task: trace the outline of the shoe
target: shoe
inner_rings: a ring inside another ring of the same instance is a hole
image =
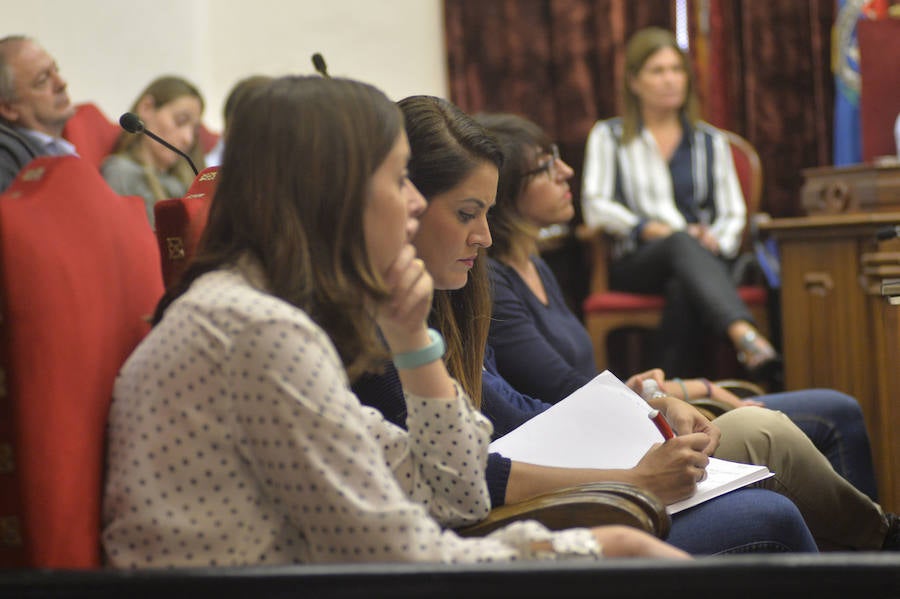
[[[754,380],[769,380],[780,369],[781,359],[769,342],[754,329],[750,328],[743,335],[738,342],[738,360],[743,365]]]
[[[882,546],[882,550],[889,551],[900,551],[900,516],[894,513],[889,512],[885,512],[885,518],[888,524],[888,529],[885,535],[884,541]]]

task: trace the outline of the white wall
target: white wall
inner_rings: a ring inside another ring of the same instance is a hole
[[[58,61],[74,102],[93,101],[113,120],[129,108],[138,93],[156,76],[169,73],[183,76],[198,85],[206,98],[205,122],[215,130],[221,127],[221,108],[228,91],[236,81],[250,74],[312,73],[311,54],[321,51],[332,75],[350,77],[373,83],[394,99],[420,93],[446,96],[447,86],[442,0],[152,0],[145,2],[123,0],[0,0],[0,37],[18,32],[36,38]]]

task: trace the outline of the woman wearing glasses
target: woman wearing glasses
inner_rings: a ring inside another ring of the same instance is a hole
[[[537,231],[543,227],[568,222],[574,212],[568,182],[574,171],[555,156],[549,139],[537,125],[513,114],[495,114],[476,117],[498,142],[504,153],[495,205],[488,215],[493,244],[489,249],[493,300],[489,342],[496,358],[495,365],[485,365],[521,393],[548,401],[558,401],[597,375],[591,342],[582,324],[568,308],[553,273],[537,254]],[[876,488],[867,433],[859,405],[851,396],[823,388],[760,396],[749,405],[714,384],[684,380],[691,397],[713,396],[738,408],[711,422],[722,434],[713,456],[727,460],[768,465],[776,476],[764,486],[785,494],[798,506],[821,548],[896,549],[900,540],[900,520],[893,514],[886,514],[874,503]],[[684,398],[678,382],[663,382],[663,388],[671,397]],[[633,377],[643,379],[654,371]]]
[[[624,116],[596,123],[589,136],[586,148],[582,195],[583,216],[588,226],[601,227],[616,237],[615,259],[610,268],[610,287],[624,291],[667,295],[667,306],[661,325],[662,365],[668,373],[681,376],[696,375],[700,330],[706,328],[728,336],[750,374],[765,377],[778,362],[773,346],[754,328],[751,315],[737,293],[729,272],[729,261],[738,254],[746,221],[746,210],[727,141],[722,132],[699,120],[688,60],[669,31],[649,27],[634,34],[626,48],[626,79],[623,85]]]

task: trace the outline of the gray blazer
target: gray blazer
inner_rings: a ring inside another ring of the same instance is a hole
[[[0,121],[0,192],[5,191],[11,184],[21,169],[27,165],[32,159],[47,154],[35,140]]]

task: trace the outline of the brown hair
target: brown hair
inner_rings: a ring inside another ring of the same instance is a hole
[[[518,201],[533,176],[526,174],[535,167],[535,161],[541,153],[551,153],[551,141],[539,126],[523,117],[513,114],[499,113],[476,115],[475,119],[493,135],[503,152],[503,164],[500,170],[497,196],[495,205],[488,215],[493,244],[488,250],[489,255],[500,259],[511,258],[515,251],[516,241],[524,237],[533,238],[537,236],[538,230],[535,226],[525,221],[519,216]]]
[[[658,51],[664,48],[671,48],[679,54],[687,77],[687,86],[685,102],[681,109],[682,115],[692,127],[699,119],[699,111],[690,61],[685,52],[678,46],[675,36],[668,30],[656,27],[648,27],[633,34],[626,45],[625,58],[625,80],[622,85],[622,97],[624,109],[622,143],[628,143],[637,135],[641,118],[639,98],[632,92],[629,83],[630,79],[636,77],[648,59]]]
[[[449,101],[432,96],[413,96],[398,102],[406,120],[406,129],[412,153],[409,169],[410,179],[429,202],[436,195],[451,189],[468,177],[475,168],[484,163],[493,164],[499,169],[503,162],[502,153],[491,136],[476,122]],[[442,332],[447,346],[445,360],[450,374],[458,380],[477,408],[481,406],[481,388],[484,354],[492,311],[489,279],[484,257],[480,255],[469,274],[469,282],[459,290],[435,290],[430,323]]]
[[[368,297],[380,301],[388,296],[385,283],[370,261],[365,246],[363,215],[371,177],[393,147],[402,129],[402,117],[397,107],[373,86],[349,80],[294,76],[279,78],[253,92],[237,106],[230,127],[220,177],[197,256],[178,283],[162,298],[154,318],[158,321],[166,308],[202,274],[235,262],[242,254],[252,254],[261,264],[270,293],[303,310],[326,331],[337,348],[351,381],[364,371],[377,368],[387,356],[366,303]]]
[[[273,80],[273,77],[265,75],[252,75],[238,81],[232,88],[226,98],[223,109],[224,124],[226,134],[229,123],[238,105],[247,98],[251,94]]]
[[[142,99],[148,96],[152,97],[155,108],[160,108],[170,102],[185,96],[193,96],[201,102],[201,112],[204,104],[203,97],[196,86],[184,79],[176,76],[163,76],[150,83],[139,95],[131,107],[131,112],[136,112]],[[115,148],[114,153],[127,155],[130,159],[142,166],[146,180],[156,200],[166,199],[170,196],[163,188],[156,174],[155,168],[144,159],[138,151],[144,136],[136,135],[123,131],[119,136]],[[186,189],[196,176],[187,161],[177,160],[168,171],[182,182]],[[204,157],[199,142],[199,137],[195,137],[195,145],[186,152],[198,167],[203,169]]]

